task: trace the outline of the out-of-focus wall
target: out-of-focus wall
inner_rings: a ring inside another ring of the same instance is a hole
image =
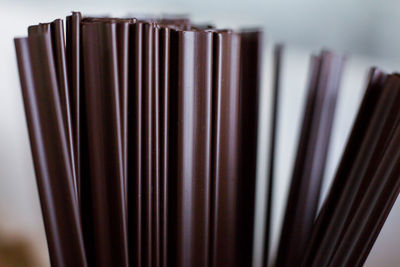
[[[277,166],[277,180],[274,212],[273,239],[276,245],[291,172],[290,172],[297,139],[297,131],[301,118],[307,74],[309,55],[325,46],[349,55],[339,99],[323,192],[326,193],[340,156],[360,101],[368,67],[372,65],[382,66],[386,71],[400,70],[400,35],[395,32],[400,25],[400,17],[395,13],[400,9],[400,4],[393,0],[382,1],[362,0],[347,1],[343,0],[331,1],[305,0],[292,1],[284,0],[267,1],[259,0],[233,0],[229,1],[207,0],[200,1],[190,0],[174,0],[170,1],[150,0],[144,1],[122,0],[105,0],[91,1],[83,0],[57,1],[43,0],[29,1],[3,0],[0,4],[0,234],[5,232],[11,235],[21,235],[31,240],[43,262],[42,266],[48,264],[45,239],[31,157],[18,76],[12,37],[25,35],[28,25],[65,17],[72,10],[82,11],[86,14],[93,15],[111,14],[116,16],[129,14],[158,13],[171,13],[190,14],[195,21],[215,22],[218,26],[238,28],[242,25],[259,25],[265,28],[266,34],[265,66],[264,70],[261,112],[258,195],[257,233],[261,233],[263,228],[262,210],[263,206],[262,198],[265,194],[266,153],[270,105],[270,80],[271,42],[284,41],[288,46],[284,59],[282,106],[280,112]],[[367,262],[367,266],[400,266],[400,255],[396,249],[400,244],[400,203],[395,206]],[[261,250],[261,234],[257,234],[254,266],[258,267]]]

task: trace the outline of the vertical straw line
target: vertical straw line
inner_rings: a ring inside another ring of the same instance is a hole
[[[262,42],[263,32],[256,30],[244,31],[240,33],[240,65],[239,104],[239,138],[238,181],[237,204],[237,210],[236,223],[239,230],[237,242],[238,246],[238,266],[251,266],[252,262],[255,214],[254,210],[255,206],[255,192],[258,144],[259,106],[261,68]]]
[[[160,240],[161,251],[160,254],[160,266],[164,267],[168,267],[168,176],[169,169],[168,167],[169,161],[168,157],[169,149],[168,143],[169,137],[169,86],[170,78],[169,80],[170,71],[169,67],[170,61],[170,29],[166,28],[161,28],[159,33],[160,35],[160,51],[159,49],[160,57],[160,83],[159,87],[160,91],[160,123],[161,127],[160,140],[161,149],[160,154],[160,203],[160,220],[161,224],[160,229],[161,233]]]
[[[160,154],[161,153],[160,138],[160,79],[159,75],[160,69],[159,53],[160,45],[160,29],[156,25],[152,25],[152,30],[154,35],[152,48],[153,50],[153,84],[152,88],[153,92],[153,112],[152,116],[153,132],[153,146],[152,150],[153,166],[153,176],[152,174],[153,183],[153,237],[152,241],[153,245],[152,249],[154,254],[153,256],[154,266],[160,266],[160,221],[160,212],[161,208],[160,203]]]
[[[142,105],[143,97],[142,89],[143,81],[143,59],[142,55],[143,47],[143,23],[136,21],[135,24],[130,25],[130,38],[129,45],[130,49],[129,70],[129,74],[128,111],[128,131],[131,138],[128,139],[128,176],[129,222],[129,239],[130,254],[133,259],[130,261],[136,266],[142,267],[143,261],[143,252],[142,243],[143,237],[142,233],[143,223],[143,203],[142,182],[143,170],[142,166],[144,161],[142,152],[143,148],[142,144],[143,136],[143,109]]]
[[[178,31],[178,59],[177,118],[173,118],[173,127],[176,127],[177,135],[176,151],[177,155],[177,177],[176,181],[177,199],[175,208],[177,213],[174,224],[176,235],[176,262],[175,266],[180,267],[188,266],[197,267],[204,267],[208,265],[210,225],[210,184],[211,134],[211,115],[212,97],[211,93],[212,81],[212,33],[203,31]]]
[[[268,162],[269,171],[267,177],[267,201],[265,229],[264,247],[263,258],[263,266],[267,266],[269,261],[270,241],[270,236],[272,216],[273,202],[273,190],[275,179],[275,158],[277,155],[276,150],[279,112],[280,84],[281,77],[283,45],[279,44],[274,47],[274,51],[273,78],[273,86],[272,84],[273,91],[272,110],[271,117],[272,117],[270,129],[269,156],[269,164]]]
[[[70,115],[73,145],[74,156],[78,194],[78,199],[81,200],[81,160],[80,137],[81,133],[80,126],[80,118],[81,114],[80,110],[80,100],[81,91],[80,86],[81,82],[80,75],[80,28],[81,14],[77,12],[72,12],[74,13],[66,18],[66,47],[65,49],[69,89],[68,92],[68,98],[70,102]]]
[[[154,84],[153,61],[154,32],[152,23],[146,23],[142,26],[144,31],[143,38],[143,98],[143,104],[144,138],[145,136],[144,145],[144,177],[143,175],[145,201],[144,210],[145,214],[144,227],[144,244],[145,266],[150,267],[152,266],[153,258],[154,257],[152,248],[153,236],[153,208],[154,196],[153,185],[154,187],[153,178],[154,173],[153,170],[153,149],[154,145],[153,118],[153,97],[154,99],[153,88]]]
[[[238,159],[239,129],[238,130],[239,103],[240,38],[239,34],[229,31],[214,32],[213,57],[213,114],[212,118],[213,122],[212,137],[212,162],[211,219],[210,260],[210,266],[225,266],[230,267],[237,266],[238,255],[237,242],[239,230],[236,223],[237,209],[238,173]]]

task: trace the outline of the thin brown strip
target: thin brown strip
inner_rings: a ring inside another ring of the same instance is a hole
[[[237,212],[237,229],[240,229],[237,240],[239,255],[238,266],[251,266],[252,263],[253,249],[255,195],[257,157],[258,141],[258,123],[261,69],[261,62],[263,45],[262,41],[263,35],[261,31],[255,30],[240,32],[241,41],[240,46],[240,60],[241,58],[240,71],[239,104],[239,164]]]
[[[128,110],[128,132],[130,137],[128,140],[128,185],[129,243],[129,252],[131,256],[131,263],[137,266],[142,266],[143,260],[142,256],[143,252],[142,243],[143,211],[142,207],[143,203],[142,183],[143,167],[142,167],[144,160],[142,156],[143,143],[143,109],[142,105],[143,97],[142,89],[143,83],[143,23],[130,24],[129,43],[130,50],[129,55],[129,73]]]
[[[240,38],[239,34],[227,31],[214,33],[214,49],[213,102],[213,128],[212,195],[212,234],[211,245],[210,266],[237,266],[237,259],[240,252],[237,250],[238,228],[236,227],[238,178],[238,158],[239,130],[238,126],[239,104]]]
[[[175,229],[176,236],[170,238],[176,241],[176,249],[174,253],[175,266],[180,267],[184,266],[201,267],[208,266],[210,215],[210,172],[211,144],[211,111],[212,99],[211,95],[212,79],[212,33],[199,31],[178,31],[178,79],[176,96],[177,106],[177,117],[171,117],[171,127],[176,128],[176,140],[171,143],[170,149],[175,150],[176,156],[171,164],[177,166],[171,171],[176,171],[175,182],[177,201],[172,203],[177,216],[172,217],[171,224]]]
[[[170,58],[170,28],[160,28],[160,51],[159,49],[160,56],[160,86],[159,84],[160,92],[160,123],[161,127],[160,132],[160,194],[160,224],[161,224],[160,228],[161,233],[160,240],[161,245],[160,264],[163,267],[168,267],[168,184],[169,160],[168,156],[169,150],[169,106]]]
[[[280,86],[282,58],[283,51],[284,47],[280,43],[274,47],[273,84],[273,94],[271,127],[270,130],[269,157],[269,165],[268,163],[269,170],[267,178],[267,201],[265,229],[264,246],[263,259],[262,261],[264,266],[267,266],[269,261],[270,239],[271,223],[272,219],[273,195],[273,190],[275,177],[275,165],[276,149],[278,125],[279,108]]]

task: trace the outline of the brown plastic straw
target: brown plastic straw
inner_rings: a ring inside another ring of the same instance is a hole
[[[80,169],[81,164],[80,133],[80,92],[81,94],[80,85],[81,84],[80,77],[80,28],[81,14],[75,11],[72,15],[67,17],[66,22],[66,47],[65,49],[68,79],[68,92],[69,96],[68,97],[70,104],[70,114],[73,139],[75,162],[77,184],[78,186],[78,195],[80,199],[81,167]]]
[[[139,20],[133,18],[93,17],[82,18],[80,12],[73,12],[66,20],[66,41],[61,19],[28,27],[28,38],[15,39],[16,50],[31,146],[49,251],[52,266],[185,267],[252,266],[253,259],[256,171],[257,167],[259,106],[262,47],[262,32],[254,30],[237,33],[230,30],[219,30],[210,24],[193,25],[186,17],[147,18]],[[368,86],[329,194],[318,216],[316,216],[334,116],[337,94],[345,58],[324,51],[318,56],[312,57],[310,82],[278,252],[276,266],[361,266],[365,261],[400,190],[400,75],[394,74],[388,76],[375,68],[371,70]],[[277,45],[274,51],[273,93],[266,217],[263,264],[268,264],[272,209],[282,56],[283,46]]]
[[[130,21],[119,20],[117,23],[117,43],[118,65],[119,94],[120,100],[119,107],[120,105],[121,127],[121,140],[122,154],[123,168],[124,190],[124,195],[125,205],[127,209],[128,199],[128,185],[127,181],[128,169],[127,164],[128,142],[128,70],[129,48],[129,27]],[[128,211],[126,209],[126,214]]]
[[[161,246],[160,241],[160,220],[161,216],[160,211],[161,211],[160,194],[160,155],[160,87],[159,89],[160,79],[159,75],[160,71],[160,57],[159,53],[160,47],[159,40],[160,42],[160,28],[154,24],[152,29],[154,36],[152,48],[153,50],[153,88],[152,86],[153,94],[153,114],[152,118],[153,128],[153,138],[154,138],[152,155],[153,159],[152,169],[153,167],[153,195],[154,193],[153,202],[153,231],[152,248],[154,256],[153,261],[155,266],[160,266],[160,250]]]
[[[144,211],[145,215],[144,222],[144,244],[143,244],[145,259],[144,266],[152,267],[153,254],[152,244],[153,236],[153,197],[153,189],[154,183],[153,176],[157,176],[153,168],[153,162],[155,159],[153,152],[155,143],[155,139],[153,129],[153,118],[154,112],[153,107],[154,89],[153,91],[154,81],[153,62],[154,52],[153,46],[154,44],[154,36],[153,25],[146,22],[143,26],[143,102],[144,142],[144,174],[143,178],[144,186],[144,194],[145,200]]]
[[[175,245],[171,250],[170,258],[171,266],[190,266],[195,267],[208,266],[210,223],[210,179],[211,171],[210,167],[211,151],[211,111],[212,99],[211,95],[212,79],[212,33],[201,31],[178,31],[176,36],[178,41],[177,84],[176,91],[172,92],[169,99],[176,98],[176,110],[172,110],[171,119],[171,137],[176,138],[170,144],[171,155],[177,155],[171,158],[171,178],[171,187],[175,187],[176,193],[172,190],[171,194],[176,194],[177,198],[170,204],[175,216],[171,218],[170,224],[172,228],[173,236],[168,240],[175,240]]]
[[[274,50],[273,81],[273,94],[271,128],[270,127],[269,161],[269,170],[267,178],[267,202],[265,230],[264,244],[263,263],[264,267],[268,265],[269,258],[270,238],[270,232],[272,216],[274,179],[275,169],[276,145],[278,126],[279,106],[280,88],[281,70],[283,49],[283,45],[280,44],[275,46]]]
[[[257,30],[252,31],[244,31],[240,33],[241,38],[240,49],[240,57],[241,61],[240,70],[239,105],[239,161],[238,180],[237,221],[238,237],[237,241],[239,254],[238,255],[238,266],[250,266],[252,263],[253,243],[254,225],[254,212],[256,173],[258,141],[258,115],[260,88],[262,45],[262,32]]]
[[[311,59],[311,64],[310,77],[307,95],[306,105],[304,111],[303,120],[299,142],[297,146],[297,153],[293,171],[291,184],[282,228],[278,251],[278,256],[276,266],[285,266],[289,259],[287,255],[288,253],[288,248],[292,239],[290,235],[293,235],[291,228],[295,220],[296,214],[289,210],[295,208],[296,203],[294,198],[296,193],[298,194],[300,190],[298,183],[301,182],[302,169],[303,167],[312,125],[312,115],[314,112],[314,105],[318,88],[318,82],[320,74],[321,64],[321,60],[320,56],[313,56]]]
[[[392,74],[386,82],[383,88],[382,96],[379,100],[364,138],[351,170],[346,180],[346,184],[338,202],[336,209],[333,213],[324,236],[313,261],[313,266],[320,266],[328,263],[339,243],[341,235],[347,227],[346,222],[353,215],[349,213],[354,202],[363,179],[369,175],[366,171],[370,165],[375,153],[381,149],[379,146],[381,142],[382,136],[388,136],[392,127],[386,127],[394,124],[390,119],[391,113],[398,103],[400,96],[400,90],[398,90],[398,78]]]
[[[311,79],[308,101],[305,116],[303,120],[303,126],[290,189],[279,248],[277,262],[277,266],[293,266],[301,261],[306,248],[305,247],[309,239],[317,211],[321,185],[324,172],[331,130],[336,103],[337,95],[343,64],[343,58],[335,55],[329,52],[322,52],[317,67],[310,76],[315,77],[313,73],[317,72],[316,80]]]
[[[352,215],[359,209],[360,202],[372,181],[372,174],[376,171],[390,140],[390,138],[393,134],[400,119],[400,105],[394,105],[392,110],[383,127],[383,131],[381,135],[377,137],[378,139],[375,151],[374,151],[369,163],[367,167],[366,166],[365,176],[361,178],[360,184],[357,192],[353,202],[352,203],[350,213],[349,211],[350,216],[347,217],[345,221],[345,226],[349,225],[352,219]],[[400,90],[400,84],[398,84],[396,89],[391,90]],[[344,231],[341,232],[341,239],[344,234]],[[345,232],[347,228],[346,226]]]
[[[160,266],[164,267],[168,267],[168,189],[169,157],[168,159],[169,149],[169,107],[170,57],[170,28],[161,28],[159,33],[160,37],[159,41],[160,47],[159,53],[160,53],[160,82],[159,86],[160,92],[160,156],[160,230],[160,242],[161,246],[160,250]]]
[[[168,134],[168,177],[178,177],[178,167],[177,163],[178,153],[178,129],[177,125],[178,111],[178,92],[179,56],[179,51],[178,47],[179,41],[179,37],[178,30],[172,27],[169,32],[170,45],[169,62],[169,86],[168,91],[169,95],[168,102],[169,109],[168,110],[169,115],[168,119],[170,123],[168,125],[169,129]],[[168,241],[167,239],[168,249],[167,253],[168,255],[167,260],[168,266],[176,266],[178,257],[176,237],[177,237],[178,230],[176,225],[178,210],[178,183],[177,179],[169,178],[167,183],[168,189]]]
[[[319,213],[313,228],[311,239],[308,245],[306,256],[304,257],[303,266],[310,266],[312,258],[316,251],[326,230],[326,228],[339,198],[343,191],[347,175],[350,171],[356,156],[360,148],[361,142],[365,136],[365,132],[369,124],[375,107],[381,95],[381,88],[385,79],[386,75],[382,72],[374,68],[372,68],[369,73],[368,85],[366,90],[348,140],[337,171],[328,195]]]
[[[46,34],[31,34],[29,38],[15,39],[17,55],[26,114],[38,187],[52,266],[87,266],[78,206],[73,181],[73,177],[68,145],[61,105],[52,50],[50,35]]]
[[[129,33],[129,45],[130,49],[129,58],[129,75],[128,106],[128,132],[130,137],[128,141],[128,186],[129,242],[129,251],[131,258],[131,263],[137,266],[142,266],[142,255],[143,251],[142,246],[142,206],[143,202],[142,185],[142,175],[143,171],[142,167],[143,161],[142,157],[143,141],[143,137],[142,102],[143,98],[142,89],[143,62],[142,58],[143,36],[143,23],[130,24]]]
[[[365,172],[365,176],[361,178],[360,184],[357,191],[355,193],[355,197],[351,205],[351,209],[348,216],[345,220],[346,227],[344,229],[341,233],[341,238],[349,231],[347,226],[350,224],[353,219],[353,215],[359,210],[361,202],[363,198],[369,196],[365,196],[367,189],[373,182],[373,178],[371,174],[375,173],[382,159],[385,150],[387,149],[390,139],[395,131],[400,119],[400,114],[399,105],[395,104],[392,109],[389,116],[386,119],[386,121],[383,127],[383,130],[381,135],[377,137],[378,139],[375,150],[372,156]],[[399,78],[396,83],[393,84],[393,90],[400,90]],[[396,101],[400,101],[400,95]],[[341,244],[336,247],[341,247]],[[394,76],[397,78],[399,76]],[[394,77],[390,77],[391,79]]]
[[[213,111],[213,146],[212,187],[212,229],[211,252],[210,266],[237,266],[237,259],[238,255],[237,246],[238,233],[239,229],[236,229],[238,177],[238,137],[239,131],[238,124],[239,104],[240,36],[236,33],[225,31],[223,32],[214,32],[214,66]]]
[[[128,266],[127,234],[126,225],[126,211],[124,197],[124,191],[122,155],[120,126],[119,87],[117,70],[118,66],[117,57],[116,24],[112,22],[84,22],[82,26],[82,48],[84,64],[86,111],[89,159],[89,166],[92,194],[93,227],[95,244],[96,259],[96,266]]]
[[[303,166],[310,133],[312,122],[312,116],[314,109],[314,105],[316,97],[317,86],[319,78],[321,65],[321,59],[318,55],[311,58],[311,65],[309,85],[307,95],[306,105],[304,111],[302,126],[299,141],[297,148],[297,153],[294,167],[292,177],[291,185],[286,208],[281,234],[278,253],[277,266],[286,264],[288,247],[291,241],[289,235],[292,234],[285,231],[285,227],[290,231],[290,225],[294,220],[296,215],[288,210],[295,204],[289,197],[294,197],[295,189],[300,190],[297,184],[300,181],[298,177],[301,177],[301,173]]]
[[[88,148],[86,114],[84,87],[84,77],[81,73],[83,70],[83,65],[81,45],[81,14],[78,12],[74,12],[66,18],[66,51],[68,72],[72,124],[76,163],[77,177],[79,185],[81,215],[84,239],[88,264],[90,266],[95,265],[94,237],[93,230],[92,197],[88,163]]]
[[[346,232],[336,252],[329,265],[330,266],[363,266],[367,256],[382,227],[399,192],[400,184],[400,127],[397,122],[396,129],[391,137],[383,157],[376,172],[371,180],[371,183],[355,214],[353,219]]]

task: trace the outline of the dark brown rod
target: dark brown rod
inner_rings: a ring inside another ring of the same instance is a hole
[[[168,215],[167,226],[168,236],[167,243],[168,247],[167,254],[167,260],[168,266],[176,266],[178,257],[176,237],[177,237],[178,229],[176,225],[178,213],[178,180],[171,177],[178,177],[178,166],[177,162],[178,154],[178,129],[177,124],[179,100],[178,97],[179,67],[179,31],[173,28],[172,27],[169,31],[170,46],[169,44],[169,71],[168,80],[169,78],[168,89],[169,96],[168,98],[169,114],[168,118],[169,122],[168,127],[168,176],[167,184],[168,188]]]
[[[275,167],[276,148],[277,140],[278,123],[279,109],[279,104],[281,76],[282,61],[282,57],[284,48],[282,44],[277,44],[274,49],[273,68],[273,83],[272,85],[273,91],[271,121],[270,131],[269,154],[269,163],[268,165],[269,169],[267,177],[267,201],[265,229],[264,245],[263,260],[263,266],[267,266],[269,261],[270,239],[271,224],[272,218],[273,198],[273,194]]]
[[[211,93],[212,83],[212,33],[201,31],[177,31],[178,44],[177,72],[177,83],[176,92],[171,92],[171,99],[176,96],[176,106],[177,110],[172,112],[177,117],[171,117],[171,128],[175,128],[173,137],[177,138],[171,142],[170,150],[175,157],[171,157],[171,170],[174,181],[175,193],[177,198],[171,205],[175,216],[170,216],[174,234],[169,240],[175,240],[175,245],[171,249],[171,253],[174,258],[170,259],[173,265],[178,267],[189,266],[193,267],[208,266],[209,260],[210,210],[210,179],[211,171],[210,167],[211,157],[211,115],[212,97]]]
[[[155,218],[155,238],[156,242],[155,246],[156,252],[156,266],[162,266],[162,257],[161,255],[163,251],[162,238],[163,221],[162,217],[162,213],[163,209],[162,206],[164,201],[162,201],[163,193],[161,171],[162,166],[161,161],[161,155],[163,152],[162,145],[163,127],[162,122],[163,112],[162,107],[163,109],[161,94],[162,94],[161,81],[162,78],[161,73],[161,68],[163,67],[161,55],[162,57],[161,50],[163,47],[161,35],[162,30],[157,24],[154,29],[155,33],[155,58],[155,84],[154,88],[155,92],[155,114],[154,118],[155,122],[156,138],[156,162],[155,167],[157,175],[155,176],[156,178],[155,189],[156,193]]]
[[[72,12],[72,15],[66,17],[66,42],[67,70],[69,82],[70,94],[71,114],[75,152],[77,176],[79,185],[81,215],[84,239],[88,264],[90,266],[95,265],[95,259],[93,226],[91,186],[89,177],[88,156],[88,148],[86,114],[84,87],[84,75],[80,75],[83,68],[83,64],[81,48],[81,25],[82,17],[80,12]]]
[[[290,228],[295,220],[296,213],[288,211],[295,209],[297,195],[300,189],[299,186],[305,159],[306,152],[307,150],[312,123],[312,114],[314,113],[316,97],[321,68],[322,61],[320,56],[312,56],[311,61],[309,84],[307,90],[307,97],[305,105],[300,135],[297,147],[297,152],[292,175],[292,179],[289,193],[286,205],[286,208],[281,233],[278,250],[278,254],[276,262],[276,266],[285,266],[287,263],[287,257],[289,245],[293,240],[291,236],[293,233]]]
[[[160,204],[160,242],[161,246],[160,259],[160,266],[164,267],[168,267],[168,190],[169,156],[168,158],[169,150],[169,104],[169,93],[170,71],[170,28],[161,28],[159,33],[160,37],[159,41],[160,45],[159,53],[160,67],[160,82],[159,86],[160,92]]]
[[[153,68],[154,60],[153,61],[154,53],[154,36],[153,25],[149,23],[144,23],[143,28],[143,122],[144,129],[143,133],[144,139],[143,146],[144,144],[144,174],[142,179],[144,184],[144,196],[145,200],[144,207],[144,212],[145,216],[143,221],[144,231],[143,255],[145,256],[144,261],[144,266],[152,267],[153,255],[152,243],[153,237],[153,200],[154,194],[153,189],[154,183],[153,176],[157,174],[154,173],[153,164],[154,158],[153,153],[154,141],[155,141],[153,129],[153,118],[154,112],[153,108],[154,100],[153,102],[154,94],[153,96],[154,76]]]
[[[213,201],[211,209],[212,215],[212,234],[211,245],[210,266],[238,266],[237,257],[240,252],[236,249],[238,230],[236,224],[238,173],[238,156],[239,130],[238,126],[239,102],[240,46],[240,38],[239,34],[227,31],[214,33],[213,56],[213,106],[212,167],[212,199]]]
[[[160,44],[160,28],[156,25],[152,25],[153,37],[152,50],[153,48],[152,69],[153,74],[152,94],[152,134],[153,138],[152,157],[152,190],[153,194],[152,209],[152,241],[153,266],[160,266],[160,88],[159,90],[160,80],[159,74],[160,72],[160,60],[159,56]]]
[[[368,84],[349,137],[344,151],[342,156],[330,190],[326,199],[319,213],[316,221],[313,227],[311,238],[307,247],[307,252],[303,262],[303,266],[310,266],[313,257],[326,230],[326,226],[327,226],[345,184],[345,180],[353,165],[355,157],[359,150],[360,146],[365,134],[366,129],[371,119],[375,107],[378,100],[381,95],[381,88],[386,75],[379,70],[372,68],[369,73]]]
[[[392,85],[399,83],[396,76],[392,75],[387,80],[383,88],[382,96],[378,102],[370,123],[367,129],[359,151],[349,174],[346,179],[346,183],[335,210],[332,215],[325,234],[319,246],[313,262],[313,266],[324,266],[328,264],[338,245],[342,234],[348,225],[345,225],[349,217],[354,216],[349,213],[355,200],[363,178],[369,175],[366,171],[371,163],[371,161],[374,157],[374,153],[380,149],[378,146],[380,144],[381,136],[388,134],[390,130],[386,127],[388,123],[393,123],[390,121],[392,108],[399,104],[397,103],[400,96],[399,90]]]
[[[32,152],[45,227],[49,250],[51,264],[56,267],[65,266],[87,266],[86,258],[79,212],[73,181],[73,177],[68,145],[56,76],[50,34],[35,34],[27,38],[15,39],[15,43],[23,96]]]
[[[142,236],[143,218],[142,214],[143,210],[142,207],[143,203],[142,182],[143,169],[142,166],[144,161],[142,157],[143,141],[143,109],[142,105],[143,97],[142,89],[143,83],[143,23],[137,22],[129,26],[129,48],[131,52],[129,52],[129,79],[128,102],[128,132],[129,136],[128,141],[128,186],[129,242],[129,251],[131,258],[131,263],[136,266],[142,266],[143,260]]]
[[[239,229],[237,242],[239,254],[238,257],[238,266],[251,266],[252,262],[253,247],[255,195],[257,156],[258,142],[259,100],[260,92],[261,62],[263,45],[262,40],[263,33],[258,30],[249,30],[240,33],[241,40],[240,47],[240,57],[241,61],[240,66],[239,105],[239,157],[238,161],[239,167],[238,173],[237,212],[237,229]]]
[[[129,26],[130,22],[128,21],[118,20],[116,26],[117,24],[117,43],[118,65],[119,95],[120,99],[120,103],[121,129],[121,143],[123,159],[123,168],[124,190],[124,196],[125,206],[127,209],[128,201],[128,186],[127,182],[128,168],[127,164],[128,142],[128,70],[129,48]],[[126,214],[128,211],[126,209]]]
[[[124,197],[123,165],[122,156],[120,125],[119,87],[118,78],[117,41],[116,24],[112,22],[87,22],[82,24],[82,49],[84,64],[85,90],[89,161],[89,166],[92,194],[93,227],[96,253],[96,266],[128,266],[128,251],[127,242],[126,211]]]
[[[321,52],[319,72],[315,89],[313,103],[309,103],[312,107],[312,113],[305,113],[310,117],[305,119],[309,124],[303,123],[303,127],[307,127],[308,135],[302,135],[300,142],[302,148],[298,150],[301,154],[297,154],[294,173],[293,175],[282,232],[282,236],[277,259],[277,266],[293,266],[302,260],[304,255],[307,243],[310,237],[314,221],[316,217],[320,194],[321,187],[325,166],[329,144],[330,136],[335,110],[337,95],[340,82],[344,59],[329,52]]]
[[[80,77],[80,28],[81,14],[78,12],[72,12],[74,13],[66,18],[66,46],[65,50],[68,79],[68,91],[69,95],[68,98],[70,102],[70,115],[74,149],[73,150],[75,154],[75,160],[76,176],[78,188],[78,195],[80,199],[81,168],[80,170],[81,163],[80,136],[80,116],[81,118],[80,109],[80,96],[81,92],[80,87],[81,82]]]
[[[329,265],[330,266],[363,266],[367,256],[382,227],[399,192],[400,186],[400,127],[397,122],[396,129],[391,137],[386,150],[377,170],[373,177],[369,186],[358,208],[350,225]],[[397,86],[396,90],[400,90]]]

